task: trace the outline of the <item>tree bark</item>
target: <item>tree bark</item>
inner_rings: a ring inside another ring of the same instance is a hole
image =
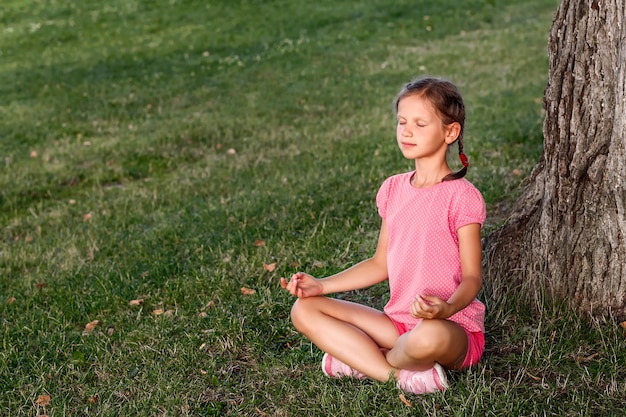
[[[506,224],[488,237],[486,248],[486,272],[500,284],[494,286],[494,297],[501,297],[512,284],[520,284],[524,293],[539,301],[544,295],[566,301],[579,311],[603,316],[612,315],[619,319],[626,318],[626,64],[626,8],[624,0],[563,0],[555,15],[549,37],[548,50],[550,65],[549,78],[544,97],[546,116],[544,124],[544,150]]]

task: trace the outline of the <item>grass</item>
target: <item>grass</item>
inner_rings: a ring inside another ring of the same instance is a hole
[[[547,77],[546,38],[557,0],[504,0],[363,2],[237,1],[68,1],[5,0],[0,7],[0,246],[0,416],[98,416],[131,415],[214,416],[385,415],[620,415],[626,404],[626,337],[616,324],[579,317],[559,305],[541,299],[530,305],[513,289],[487,282],[481,297],[487,305],[488,349],[483,362],[472,371],[449,373],[454,388],[442,395],[408,396],[409,408],[389,384],[325,379],[318,369],[320,352],[294,331],[288,319],[292,299],[278,288],[278,278],[301,269],[323,277],[372,254],[379,222],[373,198],[384,177],[410,169],[395,147],[391,101],[401,85],[422,72],[445,76],[459,84],[469,107],[466,148],[472,164],[468,177],[482,190],[490,210],[485,234],[502,223],[523,181],[542,151],[542,96]],[[383,307],[387,289],[382,285],[341,296]],[[89,332],[84,327],[96,319],[99,323]]]

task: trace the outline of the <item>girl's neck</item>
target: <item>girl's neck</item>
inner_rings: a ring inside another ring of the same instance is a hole
[[[428,188],[441,183],[444,177],[452,172],[448,165],[444,164],[434,169],[424,169],[416,163],[416,169],[414,173],[411,178],[411,185],[415,188]]]

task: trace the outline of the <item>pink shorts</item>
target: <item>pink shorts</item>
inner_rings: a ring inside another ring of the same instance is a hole
[[[468,347],[466,356],[460,368],[461,369],[468,368],[477,364],[480,360],[484,351],[485,341],[483,332],[470,332],[464,328],[468,339]],[[402,335],[410,330],[405,323],[397,322],[391,319],[398,331],[399,335]]]

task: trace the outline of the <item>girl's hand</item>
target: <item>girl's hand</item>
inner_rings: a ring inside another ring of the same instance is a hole
[[[411,313],[415,318],[430,319],[446,319],[454,314],[453,307],[445,301],[437,296],[423,295],[417,295],[411,306]]]
[[[298,272],[292,275],[289,281],[282,277],[280,281],[281,287],[289,291],[291,294],[300,298],[323,295],[323,285],[317,279],[310,275],[302,272]]]

